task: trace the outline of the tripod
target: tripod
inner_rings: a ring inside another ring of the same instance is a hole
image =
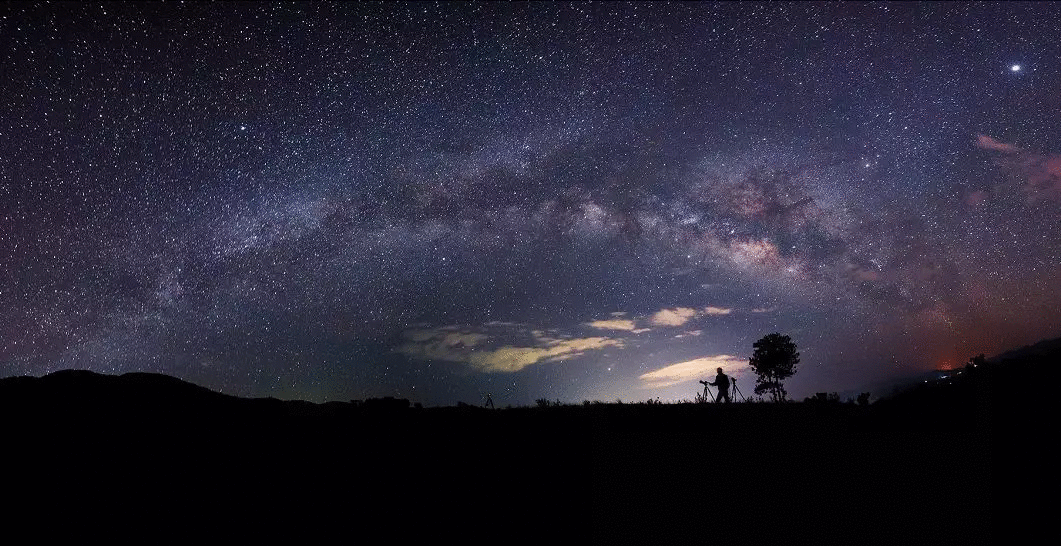
[[[704,381],[698,381],[704,385],[704,389],[703,393],[699,395],[701,403],[705,403],[712,402],[713,400],[708,382]]]
[[[735,380],[730,382],[732,383],[731,384],[737,394],[739,394],[742,400],[742,401],[747,402],[747,400],[743,394],[739,389],[736,384]]]

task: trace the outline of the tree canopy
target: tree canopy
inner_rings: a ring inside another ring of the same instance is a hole
[[[799,354],[796,350],[796,346],[789,336],[778,333],[772,333],[761,338],[753,344],[754,353],[748,362],[757,377],[755,390],[756,394],[769,393],[774,401],[784,401],[787,395],[782,382],[797,371],[796,366],[799,362]]]

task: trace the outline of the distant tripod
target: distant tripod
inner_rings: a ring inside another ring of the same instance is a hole
[[[492,399],[491,395],[488,393],[486,399],[486,400],[483,405],[484,408],[488,406],[492,409],[495,409]]]

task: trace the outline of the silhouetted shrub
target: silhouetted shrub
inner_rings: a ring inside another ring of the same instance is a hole
[[[396,410],[408,409],[410,406],[410,401],[407,399],[399,399],[388,396],[381,398],[372,398],[365,400],[363,407],[370,409],[391,411]]]
[[[834,392],[830,393],[820,392],[811,397],[806,398],[804,402],[818,404],[840,404],[840,399],[838,393]]]

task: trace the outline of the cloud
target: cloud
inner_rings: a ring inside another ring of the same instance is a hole
[[[1030,200],[1037,200],[1043,198],[1055,200],[1061,200],[1061,155],[1053,155],[1049,156],[1033,156],[1025,163],[1024,168],[1028,184],[1026,188]]]
[[[490,336],[484,334],[468,332],[464,333],[449,331],[446,327],[436,329],[419,329],[407,331],[403,334],[407,341],[395,349],[398,352],[422,359],[433,360],[464,361],[475,348],[482,343],[489,340]]]
[[[633,320],[617,319],[611,320],[598,320],[586,323],[589,326],[600,329],[632,331],[636,330],[636,325]]]
[[[679,326],[683,325],[697,315],[697,310],[690,308],[677,307],[672,309],[662,309],[654,314],[651,318],[652,324],[659,326]]]
[[[642,383],[640,388],[661,388],[696,380],[713,378],[717,368],[721,367],[725,373],[731,374],[740,368],[746,366],[748,360],[729,355],[717,355],[694,359],[669,365],[657,370],[638,376]]]
[[[1013,156],[998,160],[1000,165],[1008,172],[1012,180],[1016,181],[1030,203],[1045,201],[1061,201],[1061,154],[1052,154],[1024,153],[1018,156]]]
[[[516,372],[539,362],[550,362],[578,357],[587,351],[604,349],[609,347],[622,348],[625,343],[620,339],[605,337],[567,338],[561,339],[545,337],[543,332],[535,331],[530,345],[507,344],[499,346],[491,344],[496,338],[486,334],[465,331],[453,332],[450,326],[433,329],[420,329],[407,331],[404,335],[406,341],[393,350],[416,359],[445,361],[463,363],[479,371],[489,373]]]
[[[1061,155],[1054,154],[1050,155],[1035,153],[1027,153],[1016,146],[998,141],[986,135],[978,135],[976,144],[978,148],[1010,154],[1022,153],[1018,156],[999,162],[1025,184],[1023,188],[1030,202],[1045,200],[1061,201]],[[987,200],[987,194],[980,190],[969,195],[965,202],[971,206],[979,206]]]
[[[498,372],[517,372],[528,366],[544,361],[549,362],[574,358],[589,350],[599,350],[609,347],[623,348],[624,344],[620,339],[601,337],[592,337],[561,340],[555,340],[545,347],[527,347],[505,346],[489,351],[483,351],[472,353],[466,362],[480,371],[491,373]]]
[[[976,145],[978,148],[1005,153],[1014,153],[1022,151],[1018,147],[998,141],[986,135],[978,135],[977,138]]]
[[[669,308],[662,309],[653,314],[650,318],[652,324],[658,326],[667,326],[674,327],[681,326],[693,319],[700,316],[709,315],[729,315],[734,309],[721,307],[708,306],[701,309],[697,309],[682,307]]]

